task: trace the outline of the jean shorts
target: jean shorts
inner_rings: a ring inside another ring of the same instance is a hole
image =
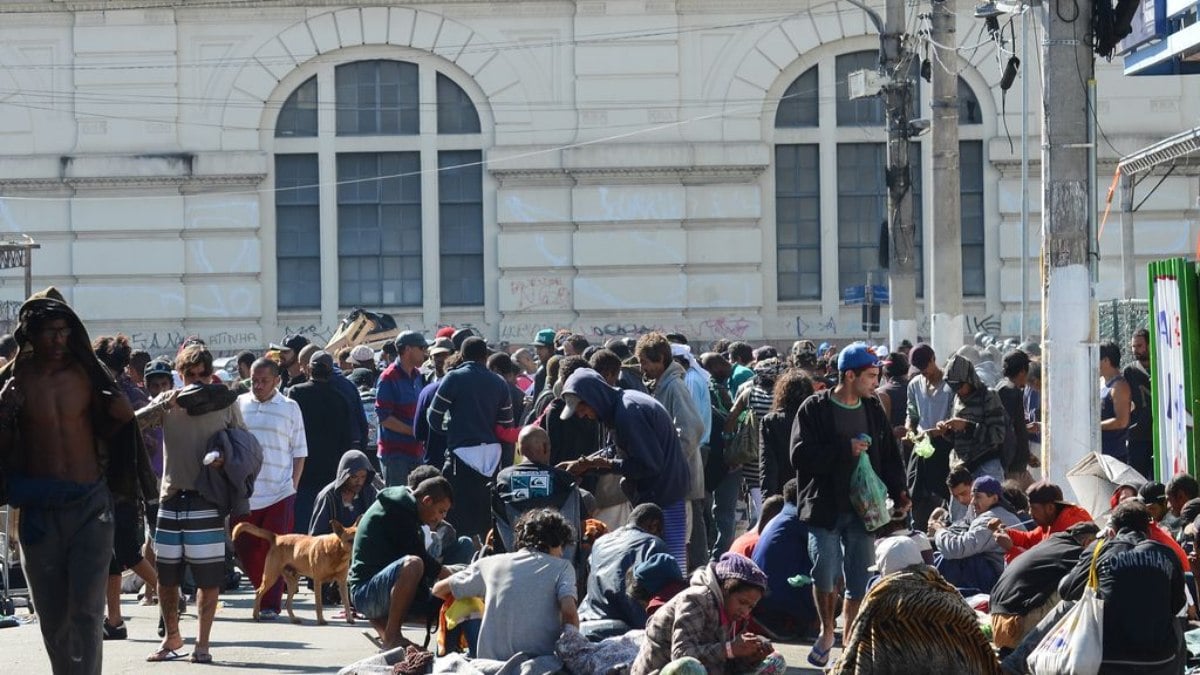
[[[389,611],[392,589],[399,575],[401,568],[407,557],[393,562],[365,582],[349,588],[353,608],[369,619],[387,619]],[[429,589],[419,586],[410,607],[421,607],[430,597]]]
[[[812,575],[817,591],[825,593],[834,592],[839,576],[845,574],[846,598],[855,600],[863,598],[870,575],[868,569],[874,562],[874,536],[867,532],[859,516],[853,512],[839,514],[833,529],[825,529],[809,525],[809,553],[813,564]]]

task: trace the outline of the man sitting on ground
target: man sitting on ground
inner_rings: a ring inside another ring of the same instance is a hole
[[[596,540],[589,559],[591,572],[587,580],[587,593],[579,608],[580,618],[584,622],[580,631],[587,635],[600,626],[588,624],[604,623],[604,635],[622,634],[632,629],[643,629],[647,617],[644,609],[627,594],[627,577],[630,570],[656,554],[668,554],[668,549],[661,537],[663,529],[663,513],[661,508],[651,503],[643,503],[633,510],[628,524]]]
[[[1017,647],[1025,637],[1060,600],[1057,590],[1059,583],[1075,566],[1084,549],[1094,540],[1099,531],[1099,527],[1090,521],[1073,525],[1066,531],[1053,534],[1027,551],[1007,566],[992,589],[990,596],[991,623],[993,631],[993,641],[1004,656]]]
[[[561,557],[565,547],[572,543],[575,535],[570,525],[561,514],[551,509],[536,509],[521,516],[515,527],[518,551],[481,558],[466,569],[438,582],[433,589],[433,594],[444,600],[452,595],[457,598],[484,597],[485,606],[476,656],[482,659],[505,661],[517,654],[544,656],[554,654],[554,646],[565,624],[580,626],[576,603],[576,579],[573,564]]]
[[[1062,532],[1075,523],[1092,521],[1091,516],[1083,508],[1065,501],[1061,488],[1045,480],[1032,484],[1027,491],[1031,515],[1039,527],[1027,532],[1002,528],[996,530],[994,535],[998,544],[1006,551],[1006,560],[1010,562],[1023,552],[1039,543],[1055,532]]]
[[[812,575],[812,562],[809,551],[809,530],[807,525],[798,519],[798,482],[794,477],[785,483],[783,489],[784,505],[782,511],[766,525],[751,558],[767,576],[768,592],[760,601],[754,611],[754,620],[773,639],[788,639],[800,636],[816,635],[818,627],[815,599],[807,584],[791,584],[791,578]]]
[[[1004,551],[996,541],[990,528],[993,520],[997,520],[1005,527],[1023,531],[1025,527],[1002,499],[1002,486],[994,477],[985,476],[975,479],[972,488],[972,507],[977,516],[966,525],[956,524],[947,527],[942,521],[932,520],[928,526],[938,550],[936,567],[945,579],[960,589],[975,589],[988,594],[1004,569]]]
[[[1065,601],[1080,599],[1092,573],[1098,577],[1098,596],[1104,602],[1103,623],[1103,660],[1100,673],[1176,674],[1183,672],[1186,655],[1178,615],[1185,605],[1184,574],[1177,558],[1168,547],[1149,539],[1150,513],[1144,504],[1133,499],[1120,503],[1112,513],[1105,538],[1092,544],[1059,586]],[[1062,602],[1038,624],[1037,630],[1029,634],[1019,648],[1005,660],[1005,667],[1020,672],[1029,652],[1073,606],[1073,602]]]
[[[1148,533],[1149,538],[1166,546],[1171,549],[1179,560],[1185,573],[1190,571],[1190,567],[1187,554],[1171,534],[1161,523],[1170,513],[1167,496],[1167,488],[1161,482],[1150,482],[1141,486],[1138,493],[1138,501],[1145,505],[1151,517]]]
[[[1173,477],[1167,486],[1167,499],[1171,513],[1176,519],[1176,526],[1173,532],[1175,538],[1182,541],[1185,537],[1184,529],[1195,521],[1200,514],[1200,483],[1192,476],[1186,473],[1180,473]]]
[[[441,522],[453,503],[453,491],[448,481],[441,477],[425,479],[414,491],[406,487],[386,488],[379,492],[378,499],[361,518],[355,538],[348,581],[352,603],[357,610],[368,618],[379,634],[382,648],[387,650],[410,643],[402,637],[401,628],[410,607],[416,602],[420,606],[427,600],[433,581],[447,576],[447,572],[426,550],[422,524],[434,528]]]
[[[579,493],[574,477],[566,471],[550,465],[550,441],[547,432],[539,427],[530,425],[521,429],[517,437],[517,446],[523,458],[521,463],[507,467],[498,473],[493,487],[492,508],[498,529],[504,523],[514,529],[516,520],[524,513],[539,508],[552,508],[566,515],[573,528],[579,531],[581,524]],[[511,533],[498,531],[497,536],[506,547],[516,539]],[[568,546],[567,558],[574,560],[574,546]]]

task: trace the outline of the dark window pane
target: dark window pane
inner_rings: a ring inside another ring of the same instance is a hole
[[[819,124],[818,106],[819,102],[818,68],[814,66],[806,71],[790,85],[779,102],[776,118],[776,128],[792,128],[815,127]]]
[[[961,232],[962,236],[963,296],[983,296],[986,291],[986,279],[984,251],[984,232],[983,141],[960,141]]]
[[[820,298],[820,199],[818,145],[814,144],[776,146],[776,203],[777,293],[780,300],[789,301]]]
[[[415,64],[397,61],[360,61],[337,66],[335,70],[337,135],[415,135],[419,133],[419,117],[418,68]]]
[[[339,304],[343,307],[368,306],[408,306],[421,304],[421,238],[420,169],[419,152],[400,153],[342,153],[337,156],[339,189],[338,208]],[[416,293],[408,293],[405,284],[415,284]],[[417,183],[416,191],[406,187],[411,183]]]
[[[982,113],[979,101],[972,89],[963,78],[958,77],[958,91],[959,123],[967,125],[982,123]]]
[[[886,283],[886,274],[878,265],[879,227],[886,218],[886,200],[887,190],[884,177],[887,147],[881,143],[842,144],[837,147],[838,182],[839,282],[839,296],[846,287],[866,284],[868,273],[873,273],[872,283]]]
[[[319,173],[317,156],[313,154],[297,155],[276,155],[275,160],[277,303],[279,309],[307,309],[320,307],[319,197],[318,193]]]
[[[443,305],[482,305],[484,301],[483,260],[482,153],[477,150],[467,151],[445,151],[439,153],[439,196],[440,284]]]
[[[473,134],[480,133],[480,125],[478,113],[473,103],[467,94],[452,80],[439,72],[437,76],[437,100],[438,134]]]
[[[307,80],[289,95],[281,109],[277,120],[275,132],[275,137],[312,137],[317,135],[318,129],[317,100],[317,79],[315,75]]]

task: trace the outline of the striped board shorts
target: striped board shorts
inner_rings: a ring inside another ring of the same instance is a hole
[[[662,508],[664,515],[663,529],[664,531],[663,538],[671,555],[676,559],[681,571],[687,577],[687,536],[689,532],[687,511],[687,504],[684,500]]]
[[[194,491],[181,491],[163,501],[158,511],[157,528],[154,538],[157,570],[161,583],[166,586],[180,586],[183,580],[185,567],[190,566],[195,584],[199,588],[219,587],[224,583],[226,554],[226,535],[224,519],[213,504]]]

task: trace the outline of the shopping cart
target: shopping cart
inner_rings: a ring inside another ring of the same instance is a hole
[[[19,543],[16,534],[16,521],[12,507],[2,506],[0,510],[0,584],[0,616],[12,616],[18,607],[23,607],[33,614],[34,609],[21,567],[18,547]]]

